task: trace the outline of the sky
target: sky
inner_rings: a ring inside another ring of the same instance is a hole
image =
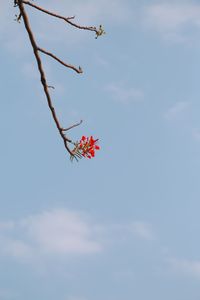
[[[26,7],[35,36],[40,47],[52,52],[68,63],[82,67],[84,72],[80,75],[62,66],[50,57],[41,55],[49,85],[56,88],[50,92],[61,124],[67,127],[83,119],[82,125],[70,131],[69,137],[77,142],[82,135],[98,137],[101,149],[94,158],[71,162],[56,129],[45,99],[35,61],[23,23],[18,24],[14,19],[18,11],[13,5],[13,1],[0,0],[0,13],[1,79],[0,83],[1,95],[0,128],[1,141],[0,154],[0,300],[7,300],[161,300],[200,300],[200,218],[200,117],[200,1],[190,0],[84,0],[53,1],[35,0],[34,3],[65,16],[74,16],[78,24],[90,26],[103,25],[107,34],[95,40],[95,33],[76,29],[62,21],[43,14],[30,7]]]

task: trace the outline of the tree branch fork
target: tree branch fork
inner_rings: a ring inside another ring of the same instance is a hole
[[[76,17],[64,17],[53,12],[51,12],[37,5],[36,5],[29,1],[21,0],[14,0],[14,6],[19,8],[19,15],[15,17],[18,22],[22,19],[30,41],[37,64],[39,73],[40,73],[40,78],[47,101],[48,106],[51,112],[54,122],[63,141],[66,149],[69,153],[71,157],[75,157],[75,153],[69,148],[69,143],[76,145],[66,134],[66,132],[78,126],[83,122],[81,121],[67,128],[63,128],[60,123],[54,108],[50,93],[49,92],[49,88],[55,88],[48,85],[45,73],[40,55],[42,53],[52,58],[65,67],[71,69],[79,74],[83,73],[82,68],[79,66],[78,68],[73,65],[67,63],[62,60],[56,56],[52,53],[38,46],[30,24],[28,15],[25,8],[25,4],[40,11],[56,18],[62,19],[70,25],[76,27],[76,28],[96,32],[96,38],[101,35],[105,33],[101,25],[100,24],[99,29],[95,27],[80,26],[72,21]]]

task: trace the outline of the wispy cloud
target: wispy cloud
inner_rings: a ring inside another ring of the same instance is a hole
[[[113,244],[115,241],[119,242],[127,240],[129,241],[136,242],[137,240],[150,241],[148,242],[153,241],[157,239],[156,233],[153,227],[150,223],[143,221],[137,220],[139,221],[134,221],[126,223],[117,224],[113,224],[107,225],[108,226],[102,228],[104,238],[109,239],[109,242],[111,239]]]
[[[127,103],[140,101],[143,99],[144,95],[143,91],[137,88],[133,87],[123,86],[125,85],[114,83],[110,83],[112,84],[107,85],[105,89],[107,91],[112,95],[113,99],[119,101],[119,102],[127,104]]]
[[[0,223],[0,242],[1,246],[0,251],[0,255],[10,256],[19,260],[32,262],[35,259],[43,257],[62,257],[64,258],[73,255],[85,255],[99,253],[105,250],[108,245],[112,245],[123,242],[125,238],[126,240],[135,242],[138,238],[143,240],[150,241],[155,239],[155,234],[152,225],[146,222],[140,221],[135,221],[127,223],[115,224],[99,224],[92,222],[87,214],[65,209],[56,209],[54,210],[46,211],[39,214],[32,215],[26,218],[13,222],[8,222]]]
[[[189,102],[185,101],[181,101],[176,103],[168,109],[164,115],[164,117],[168,120],[176,120],[182,117],[184,117],[186,112],[188,111],[189,107]]]
[[[96,239],[94,231],[95,225],[88,220],[87,217],[77,212],[59,209],[59,210],[48,211],[37,215],[33,215],[25,219],[15,222],[13,230],[9,233],[5,232],[5,225],[0,232],[1,247],[0,252],[14,257],[23,258],[27,259],[37,255],[58,255],[81,254],[89,254],[98,252],[102,250],[102,244]]]
[[[61,253],[59,254],[72,253],[90,253],[97,252],[101,250],[101,246],[99,242],[95,241],[95,238],[93,230],[94,225],[89,222],[84,216],[76,212],[64,210],[56,210],[54,211],[46,212],[37,216],[30,217],[22,222],[22,226],[26,229],[28,234],[40,247],[44,252]]]
[[[190,260],[182,259],[172,258],[168,260],[168,262],[173,271],[186,275],[195,277],[199,279],[200,279],[200,261]]]
[[[143,13],[143,21],[146,26],[151,29],[158,33],[166,40],[170,40],[176,42],[181,42],[191,40],[191,38],[194,34],[199,35],[200,23],[200,4],[194,3],[187,1],[165,1],[161,3],[152,4],[145,6]]]

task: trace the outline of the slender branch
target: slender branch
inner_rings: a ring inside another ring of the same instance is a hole
[[[83,121],[84,120],[80,120],[80,122],[78,122],[78,123],[71,126],[67,128],[63,128],[62,131],[67,131],[71,129],[80,125]]]
[[[50,111],[59,133],[64,143],[65,148],[70,154],[70,158],[73,159],[73,158],[77,159],[82,157],[82,155],[79,151],[78,144],[73,142],[66,136],[65,132],[75,127],[79,126],[83,122],[81,121],[67,128],[63,128],[60,124],[59,120],[56,114],[49,91],[50,88],[55,88],[52,86],[47,84],[47,80],[40,55],[40,52],[51,57],[57,61],[64,66],[73,70],[79,74],[83,72],[80,66],[78,68],[70,64],[66,63],[52,53],[44,49],[40,48],[37,44],[29,22],[29,18],[27,14],[25,9],[25,5],[28,5],[51,16],[61,19],[73,26],[79,29],[94,31],[96,34],[96,38],[106,33],[105,32],[101,24],[98,29],[94,27],[81,26],[71,21],[76,17],[70,17],[66,18],[55,13],[49,11],[28,1],[24,0],[14,0],[14,7],[19,6],[19,15],[15,17],[19,23],[22,18],[24,23],[32,48],[37,64],[38,69],[40,74],[40,78],[44,91]],[[72,151],[70,148],[69,143],[73,144],[75,147]]]
[[[79,29],[87,30],[92,31],[94,31],[98,36],[99,31],[96,27],[90,26],[81,26],[71,21],[71,20],[75,18],[75,16],[67,18],[55,13],[49,11],[43,8],[28,1],[24,0],[21,1],[21,2],[34,8],[47,14],[52,16],[63,20],[73,26]]]
[[[29,37],[37,63],[39,72],[41,77],[41,82],[43,86],[44,92],[45,93],[48,104],[50,110],[55,123],[61,137],[63,139],[64,145],[66,149],[72,156],[74,155],[72,151],[70,149],[68,145],[68,143],[69,143],[73,142],[67,137],[66,137],[62,130],[62,128],[57,117],[55,110],[53,106],[50,94],[49,94],[47,82],[46,78],[41,59],[39,53],[38,47],[34,36],[30,26],[28,17],[25,10],[22,0],[17,0],[17,4],[19,7],[20,13],[24,22],[25,27]]]
[[[84,73],[83,72],[80,66],[78,67],[80,68],[76,68],[75,66],[68,64],[67,64],[61,60],[53,54],[47,51],[46,50],[39,47],[38,46],[37,50],[51,57],[57,61],[61,64],[68,68],[72,69],[76,72],[80,74],[80,73]]]

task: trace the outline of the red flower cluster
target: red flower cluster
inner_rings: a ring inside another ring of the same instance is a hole
[[[96,144],[98,140],[99,139],[94,140],[93,137],[93,136],[88,137],[82,136],[81,140],[79,141],[78,148],[81,155],[85,157],[90,159],[95,156],[95,150],[99,150],[101,148]]]

